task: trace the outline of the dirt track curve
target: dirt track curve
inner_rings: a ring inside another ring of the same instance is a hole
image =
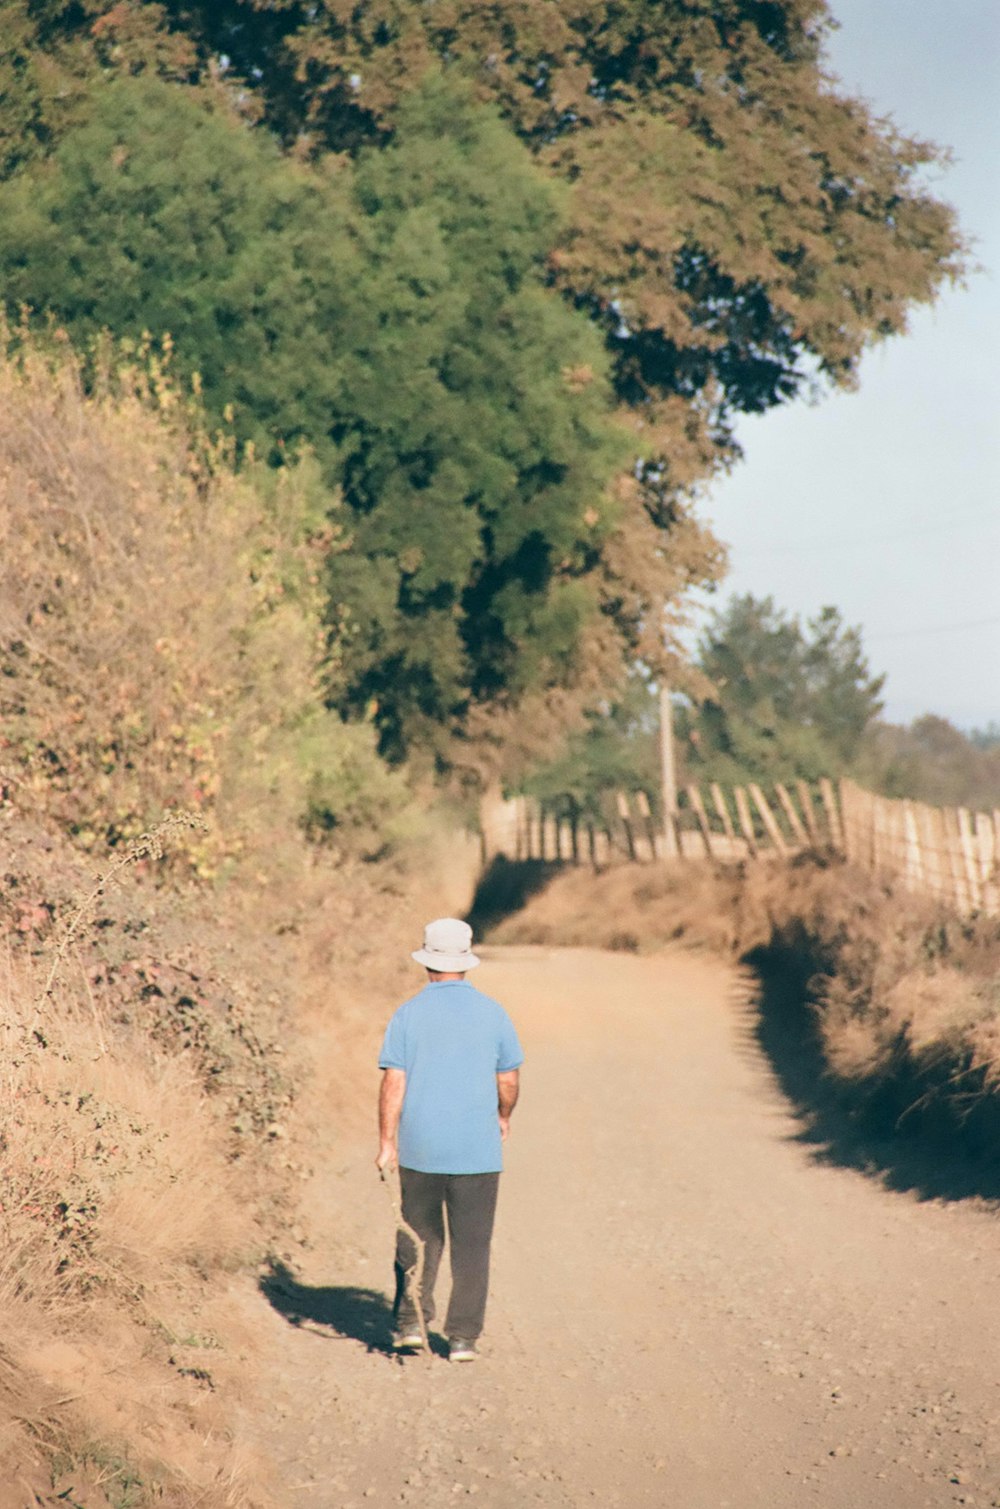
[[[271,1351],[266,1451],[275,1463],[287,1509],[351,1509],[407,1503],[427,1509],[474,1500],[484,1509],[591,1504],[696,1509],[909,1509],[956,1504],[1000,1506],[1000,1227],[993,1211],[975,1204],[926,1202],[887,1191],[858,1172],[817,1163],[805,1146],[753,1037],[752,982],[718,960],[681,952],[646,959],[584,950],[490,950],[475,983],[509,1005],[528,1057],[501,1192],[491,1303],[480,1361],[470,1366],[392,1358],[385,1352],[391,1215],[371,1162],[375,1151],[370,1115],[329,1133],[328,1160],[309,1191],[309,1247],[299,1271],[280,1280],[259,1316]]]

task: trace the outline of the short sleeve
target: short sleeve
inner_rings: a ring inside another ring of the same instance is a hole
[[[391,1068],[405,1070],[405,1031],[401,1011],[397,1011],[391,1019],[386,1029],[379,1057],[379,1069]]]
[[[508,1072],[520,1067],[524,1060],[523,1051],[513,1024],[506,1013],[502,1013],[500,1027],[498,1049],[497,1073]]]

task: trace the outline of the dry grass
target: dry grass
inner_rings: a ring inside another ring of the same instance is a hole
[[[158,1050],[142,1035],[120,1038],[97,997],[85,1007],[61,986],[39,1011],[38,970],[6,953],[0,995],[4,1033],[0,1061],[6,1115],[0,1151],[0,1320],[7,1350],[0,1363],[0,1453],[0,1480],[34,1472],[33,1484],[58,1472],[60,1458],[97,1491],[101,1470],[163,1488],[162,1503],[249,1505],[221,1431],[217,1445],[199,1450],[199,1460],[182,1467],[179,1446],[191,1435],[194,1398],[185,1374],[166,1371],[178,1315],[199,1315],[201,1328],[233,1326],[223,1301],[227,1272],[261,1242],[242,1170],[234,1169],[227,1151],[228,1130],[205,1095],[192,1065]],[[222,1424],[218,1406],[206,1413]]]
[[[744,869],[719,867],[693,862],[680,869],[663,866],[616,866],[596,876],[588,867],[565,870],[529,902],[529,906],[492,931],[492,940],[599,947],[625,952],[647,952],[678,940],[741,955],[767,936],[769,909],[771,867],[763,867],[753,881]]]
[[[287,855],[280,882],[243,880],[209,894],[200,886],[163,886],[142,863],[125,868],[122,887],[100,887],[64,840],[8,811],[0,814],[6,876],[0,898],[0,1090],[12,1112],[0,1152],[0,1176],[10,1194],[0,1214],[0,1320],[19,1399],[34,1402],[25,1418],[0,1404],[0,1485],[18,1475],[55,1508],[57,1489],[93,1509],[124,1504],[286,1509],[237,1421],[240,1396],[259,1374],[260,1302],[246,1262],[267,1250],[296,1262],[292,1193],[309,1173],[307,1149],[315,1126],[371,1097],[370,1069],[388,1001],[413,986],[408,956],[429,913],[463,910],[470,874],[426,855],[418,891],[403,865],[330,864],[329,853],[301,850],[298,872]],[[61,954],[49,994],[52,952],[95,889]]]
[[[240,848],[239,833],[260,812],[274,826],[292,826],[307,813],[318,748],[343,765],[356,785],[372,741],[323,714],[319,688],[336,680],[336,650],[323,623],[321,569],[335,532],[326,516],[336,499],[315,499],[316,481],[306,463],[275,478],[236,470],[226,442],[207,438],[152,353],[131,368],[100,371],[88,390],[69,350],[46,351],[23,334],[14,355],[5,355],[11,337],[0,327],[0,735],[0,777],[26,811],[32,806],[73,833],[77,844],[103,853],[106,843],[134,837],[168,809],[195,809],[207,815],[210,833],[188,844],[193,864],[205,876]]]

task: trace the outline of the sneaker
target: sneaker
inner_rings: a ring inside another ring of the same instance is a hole
[[[413,1350],[422,1348],[424,1344],[424,1339],[419,1327],[415,1326],[402,1328],[393,1335],[393,1347],[398,1350]]]
[[[474,1341],[457,1338],[450,1338],[448,1356],[450,1362],[470,1362],[476,1359],[476,1345]]]

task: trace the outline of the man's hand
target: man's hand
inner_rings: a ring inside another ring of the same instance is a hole
[[[382,1144],[376,1160],[376,1165],[380,1173],[392,1172],[396,1166],[397,1160],[397,1152],[394,1143]]]
[[[498,1116],[501,1138],[502,1142],[506,1142],[510,1134],[510,1117]]]

